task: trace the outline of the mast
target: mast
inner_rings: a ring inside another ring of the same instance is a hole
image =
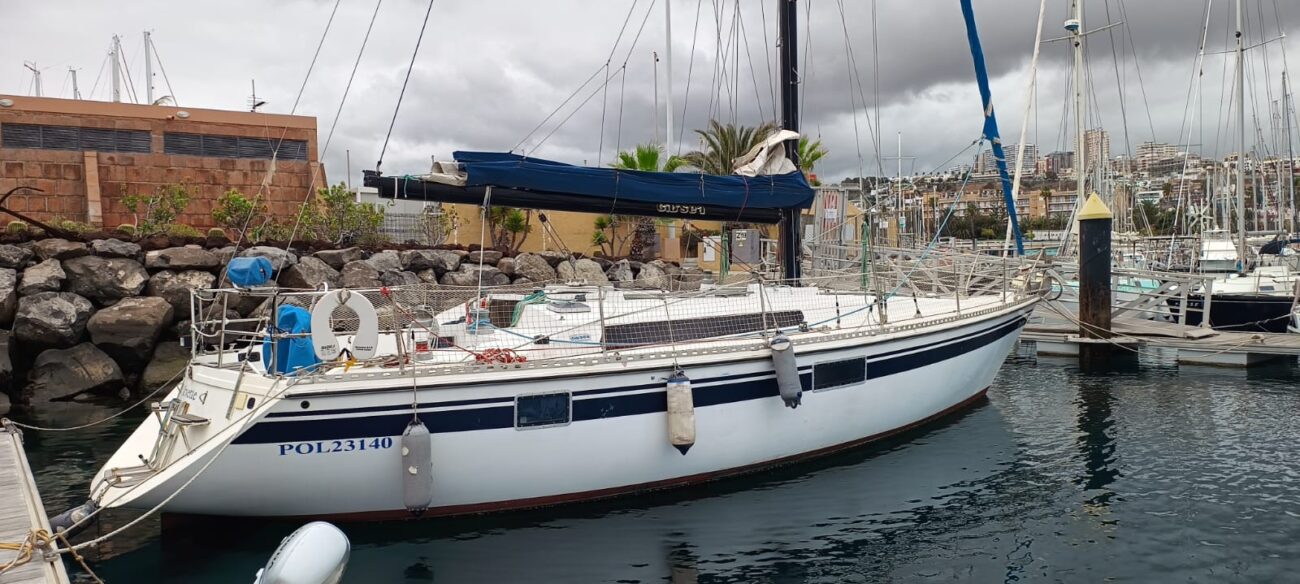
[[[1288,201],[1287,228],[1289,233],[1295,233],[1295,217],[1296,213],[1295,204],[1294,179],[1294,155],[1292,143],[1290,115],[1290,95],[1286,69],[1282,73],[1283,107],[1283,116],[1285,127],[1285,138],[1287,142],[1287,152],[1286,177],[1288,189]]]
[[[797,60],[797,0],[778,0],[778,39],[779,45],[782,129],[799,132]],[[796,208],[783,209],[780,231],[781,264],[783,268],[783,278],[792,284],[797,284],[800,276],[800,210]],[[798,140],[785,141],[785,154],[798,169]]]
[[[664,141],[666,157],[673,152],[670,146],[673,142],[673,135],[672,76],[672,41],[671,0],[665,0],[664,4],[665,12],[665,94],[666,132]]]
[[[152,60],[150,32],[144,30],[143,35],[145,70],[145,78],[147,100],[146,104],[150,105],[154,105],[154,87],[152,69]]]
[[[34,95],[37,97],[43,97],[41,74],[41,70],[37,68],[35,62],[25,62],[24,67],[29,69],[32,73],[33,77]]]
[[[1244,97],[1244,44],[1242,0],[1235,0],[1236,16],[1236,63],[1235,80],[1236,102],[1238,109],[1238,154],[1236,183],[1237,197],[1237,218],[1239,257],[1238,266],[1241,273],[1245,273],[1248,252],[1245,216],[1245,145],[1246,139]]]
[[[111,76],[112,86],[112,102],[121,102],[121,75],[120,52],[120,38],[117,34],[112,37],[112,48],[110,54],[110,58],[112,62]]]
[[[1075,164],[1076,184],[1076,209],[1082,207],[1086,198],[1086,179],[1088,167],[1086,144],[1086,79],[1084,66],[1084,55],[1083,0],[1073,0],[1073,18],[1066,22],[1065,27],[1073,38],[1074,56],[1074,95],[1076,142]],[[1066,250],[1070,246],[1068,232],[1073,226],[1067,225],[1067,236],[1062,245]]]
[[[69,71],[71,78],[71,82],[73,93],[73,99],[77,100],[81,100],[81,95],[79,89],[77,78],[77,69],[69,66]]]

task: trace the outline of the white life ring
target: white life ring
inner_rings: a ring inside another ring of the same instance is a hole
[[[328,361],[337,358],[342,350],[331,326],[331,317],[335,309],[341,306],[347,306],[357,314],[359,321],[358,329],[353,339],[352,356],[358,359],[368,359],[375,355],[378,336],[378,318],[374,306],[364,295],[344,289],[328,293],[320,297],[311,312],[311,339],[315,353],[320,359]]]

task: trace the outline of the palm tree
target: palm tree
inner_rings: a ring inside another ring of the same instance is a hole
[[[666,160],[663,159],[664,150],[660,146],[651,144],[636,145],[633,149],[619,152],[616,161],[610,165],[616,169],[652,172],[673,172],[687,163],[679,156],[668,156]]]
[[[723,124],[715,120],[710,120],[708,130],[694,130],[700,136],[704,149],[690,152],[681,157],[685,163],[706,174],[719,175],[729,175],[733,173],[735,160],[743,155],[779,129],[774,122],[766,122],[757,127],[738,126],[734,124]]]
[[[798,153],[799,165],[807,178],[811,175],[817,162],[829,153],[820,140],[811,140],[806,135],[799,139],[797,151]]]

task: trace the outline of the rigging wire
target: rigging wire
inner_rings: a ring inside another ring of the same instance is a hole
[[[640,0],[635,0],[629,9],[628,13],[605,62],[603,66],[605,74],[605,81],[602,87],[603,91],[601,112],[600,133],[597,154],[597,166],[601,165],[603,153],[603,144],[605,133],[605,123],[607,106],[608,86],[611,77],[609,69],[614,54],[626,30],[627,25]]]
[[[703,0],[697,0],[697,8],[695,16],[695,23],[693,28],[692,45],[690,57],[688,63],[688,72],[684,98],[682,108],[682,113],[679,119],[681,120],[676,143],[676,154],[680,155],[681,151],[681,144],[683,140],[686,124],[687,107],[689,103],[690,91],[696,45],[699,29],[700,14],[703,2]]]
[[[393,131],[398,114],[414,65],[427,25],[434,2],[434,0],[429,0],[426,10],[426,12],[411,58],[399,95],[390,124],[375,168],[377,172],[381,168],[384,155]]]
[[[158,51],[151,34],[149,38],[149,43],[153,51],[154,60],[158,63],[160,71],[163,77],[168,90],[168,94],[171,98],[174,105],[179,105],[179,102],[171,85]]]

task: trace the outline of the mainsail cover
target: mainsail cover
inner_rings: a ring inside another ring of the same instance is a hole
[[[385,177],[369,174],[365,184],[379,188],[382,197],[481,203],[485,187],[492,187],[491,204],[496,205],[559,210],[775,223],[780,220],[780,210],[809,208],[815,195],[801,171],[755,176],[721,176],[692,173],[645,172],[607,168],[584,167],[509,153],[489,152],[456,152],[454,157],[464,171],[464,187],[452,185],[445,180],[431,181],[418,177]]]

